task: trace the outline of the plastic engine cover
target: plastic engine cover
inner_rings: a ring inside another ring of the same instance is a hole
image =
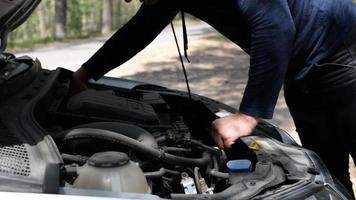
[[[111,91],[104,91],[86,90],[70,98],[67,105],[67,110],[72,112],[107,118],[110,117],[121,120],[126,121],[131,121],[139,123],[148,124],[157,124],[159,121],[157,116],[152,106],[148,104],[135,100],[117,96]]]

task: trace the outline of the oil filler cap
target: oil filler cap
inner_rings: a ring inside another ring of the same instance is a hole
[[[226,165],[229,172],[236,173],[242,173],[251,172],[252,170],[252,165],[250,160],[242,159],[240,160],[232,160],[228,161]]]
[[[126,153],[118,152],[108,151],[110,152],[103,152],[97,153],[92,156],[88,159],[88,162],[89,166],[101,168],[106,168],[119,167],[128,164],[130,160]]]

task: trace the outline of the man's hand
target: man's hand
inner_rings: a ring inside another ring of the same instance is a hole
[[[88,89],[87,83],[89,79],[89,77],[87,73],[83,68],[79,68],[76,72],[73,73],[70,83],[69,88],[69,95],[72,96],[83,91]]]
[[[224,148],[228,149],[240,137],[249,135],[252,133],[258,122],[258,120],[254,117],[245,114],[239,113],[232,115],[215,120],[212,124],[212,130],[213,138],[217,144],[219,148],[223,149]]]

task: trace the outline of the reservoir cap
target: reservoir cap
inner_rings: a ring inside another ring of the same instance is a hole
[[[242,159],[244,160],[232,160],[228,161],[226,165],[229,172],[236,173],[240,173],[251,172],[252,170],[252,165],[250,160]]]
[[[101,152],[95,154],[91,157],[88,160],[89,167],[90,166],[104,168],[119,167],[127,164],[130,160],[126,153],[118,152]]]

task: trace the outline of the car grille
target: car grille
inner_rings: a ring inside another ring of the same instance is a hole
[[[23,176],[29,176],[31,172],[30,167],[30,160],[28,151],[25,145],[13,134],[0,122],[0,173],[6,173],[14,175]]]

